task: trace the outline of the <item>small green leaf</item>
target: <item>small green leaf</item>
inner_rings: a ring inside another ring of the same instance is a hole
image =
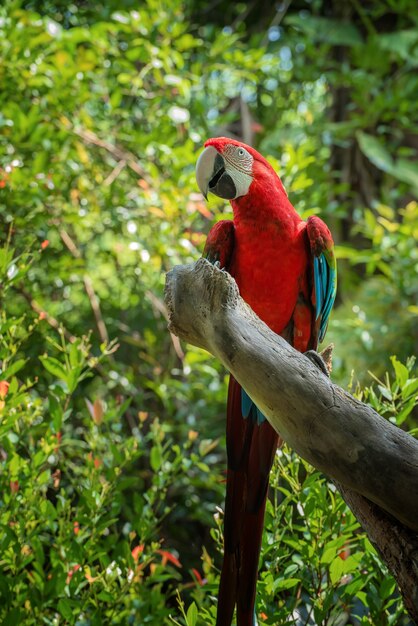
[[[101,600],[105,602],[108,602],[113,603],[115,600],[114,596],[109,592],[105,590],[104,590],[100,592],[97,597]]]
[[[330,563],[336,558],[337,552],[337,548],[335,547],[327,547],[329,548],[325,549],[323,554],[321,558],[321,562],[325,564],[329,564]]]
[[[391,358],[392,365],[394,369],[397,381],[398,381],[401,387],[403,387],[407,381],[409,376],[409,372],[407,367],[403,364],[393,355]]]
[[[195,626],[197,622],[198,612],[195,602],[193,602],[189,607],[187,611],[186,619],[187,623],[188,626]]]
[[[296,578],[278,578],[273,584],[272,588],[272,592],[274,593],[278,591],[290,589],[300,583],[300,580]]]
[[[336,584],[339,582],[346,571],[346,565],[344,560],[337,556],[332,562],[330,566],[330,579],[332,584]]]
[[[391,155],[376,137],[372,136],[358,130],[356,135],[361,150],[370,161],[379,169],[393,176],[399,180],[418,188],[418,176],[415,164],[405,159],[394,160]]]
[[[392,401],[392,394],[390,390],[382,385],[380,385],[379,383],[378,388],[382,396],[389,401]]]
[[[358,593],[362,587],[366,585],[367,581],[362,577],[360,575],[360,577],[353,580],[346,586],[344,590],[348,597],[349,596],[357,596]]]
[[[391,577],[386,577],[388,578],[384,578],[380,586],[379,590],[379,594],[381,598],[385,599],[389,597],[393,592],[395,589],[396,585],[394,579]]]
[[[61,429],[63,418],[63,410],[60,404],[54,395],[50,394],[48,398],[49,408],[52,419],[55,432],[57,432]]]
[[[18,391],[19,385],[18,381],[16,377],[13,377],[10,383],[9,390],[9,394],[12,395],[13,395]]]
[[[50,470],[45,470],[38,476],[37,481],[37,485],[41,486],[42,485],[47,483],[50,479],[51,474]]]
[[[69,352],[69,357],[70,363],[73,368],[79,365],[80,359],[81,354],[78,346],[77,343],[74,343],[70,345]]]
[[[67,382],[70,394],[71,393],[73,393],[77,387],[77,386],[81,379],[82,368],[81,366],[75,367],[73,366],[70,372],[68,373]]]
[[[418,392],[418,378],[414,378],[407,381],[405,385],[403,386],[402,391],[402,398],[406,400],[409,396],[413,395]]]
[[[416,405],[418,400],[414,397],[412,397],[404,406],[401,411],[398,412],[396,416],[396,424],[400,427],[410,414]]]
[[[22,463],[21,457],[20,457],[16,454],[14,454],[9,463],[9,472],[12,479],[16,479],[20,470]]]
[[[67,374],[61,363],[56,359],[52,357],[47,356],[47,357],[40,356],[39,358],[42,364],[47,371],[58,378],[58,379],[62,380],[66,382],[67,380]]]
[[[23,368],[28,359],[19,359],[10,365],[3,373],[2,377],[6,380],[10,379],[12,376],[16,374],[19,370]]]
[[[363,132],[359,131],[356,136],[361,150],[370,161],[378,168],[388,173],[392,173],[394,168],[394,163],[390,154],[386,149],[379,141],[376,137],[367,134]]]
[[[48,500],[43,500],[40,505],[40,510],[43,516],[48,519],[52,520],[57,518],[57,513],[55,508],[53,504]]]
[[[66,599],[65,598],[61,598],[58,602],[57,607],[58,610],[61,615],[67,620],[71,623],[73,623],[73,615],[70,602]]]
[[[150,456],[150,460],[151,468],[156,472],[160,469],[162,460],[161,450],[159,446],[153,446],[151,450]]]

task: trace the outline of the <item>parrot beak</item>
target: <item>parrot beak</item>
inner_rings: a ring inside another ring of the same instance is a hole
[[[196,180],[200,190],[206,200],[209,191],[224,199],[232,199],[236,197],[236,188],[231,176],[226,171],[224,159],[213,146],[207,146],[199,157],[196,167]]]

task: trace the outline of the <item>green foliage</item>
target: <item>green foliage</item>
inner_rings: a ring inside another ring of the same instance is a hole
[[[161,526],[172,510],[167,493],[189,474],[191,492],[197,466],[201,475],[209,475],[209,468],[204,461],[211,446],[198,446],[193,433],[180,445],[175,444],[160,420],[141,412],[129,436],[122,422],[130,403],[112,394],[90,401],[81,390],[84,381],[92,377],[113,350],[104,346],[100,357],[92,356],[88,338],[75,339],[67,344],[62,330],[49,338],[49,351],[31,364],[31,373],[21,378],[26,362],[21,356],[44,322],[38,318],[7,317],[2,313],[0,354],[3,366],[0,386],[0,410],[1,482],[0,528],[2,555],[0,566],[0,619],[3,624],[56,624],[124,624],[133,619],[138,623],[160,624],[170,614],[169,604],[181,579],[182,565],[173,549],[162,543]],[[9,292],[14,280],[8,270],[1,275],[5,293]],[[9,269],[20,260],[9,255]],[[190,572],[184,575],[192,586],[196,584]],[[20,265],[21,278],[29,271]]]
[[[207,552],[203,553],[204,582],[196,567],[186,578],[176,552],[164,545],[158,532],[170,512],[167,494],[188,476],[191,489],[194,467],[209,480],[211,470],[205,461],[217,442],[197,442],[197,433],[192,430],[183,445],[175,444],[159,420],[141,412],[130,437],[124,431],[122,417],[129,411],[127,403],[109,396],[90,402],[86,397],[83,409],[77,408],[76,395],[83,381],[90,377],[112,350],[103,349],[101,357],[92,357],[87,338],[67,343],[61,331],[57,341],[50,338],[50,352],[40,357],[41,366],[35,365],[38,376],[16,377],[26,364],[21,355],[42,321],[3,318],[1,356],[4,367],[0,386],[1,440],[2,455],[0,523],[3,546],[0,573],[1,623],[59,623],[78,624],[171,623],[169,616],[176,611],[176,589],[191,591],[194,600],[186,607],[179,599],[181,617],[173,620],[178,624],[215,624],[212,598],[217,572]],[[285,448],[278,454],[272,482],[272,497],[267,509],[258,607],[261,618],[272,625],[293,616],[294,622],[324,624],[351,611],[366,624],[402,624],[403,611],[394,584],[338,493],[320,474]],[[405,365],[393,357],[394,378],[359,392],[381,414],[402,425],[417,403],[418,379],[413,376],[413,360]],[[216,515],[212,536],[222,550],[222,516]],[[6,274],[3,284],[6,290],[11,286]]]
[[[396,345],[397,356],[402,360],[406,360],[418,342],[418,286],[417,282],[418,254],[416,243],[418,232],[418,210],[416,202],[412,202],[396,214],[389,206],[377,205],[374,211],[366,210],[356,228],[360,232],[371,242],[367,249],[359,251],[351,247],[343,246],[338,250],[340,258],[346,258],[354,265],[363,264],[365,272],[355,292],[335,314],[333,326],[329,335],[330,340],[339,341],[338,356],[335,362],[336,368],[340,368],[340,376],[350,374],[344,370],[345,363],[349,362],[358,376],[365,379],[362,369],[366,360],[366,368],[379,375],[383,374]]]
[[[362,624],[409,624],[392,577],[382,564],[364,532],[332,483],[292,452],[285,446],[277,455],[270,485],[271,497],[266,509],[266,530],[263,540],[261,572],[258,588],[258,614],[265,624],[312,624],[319,625],[345,623],[349,616],[354,617]],[[356,397],[369,403],[381,414],[400,427],[414,408],[418,406],[418,379],[414,374],[414,358],[404,364],[392,357],[393,375],[386,374],[386,381],[357,391]],[[222,550],[222,518],[218,516],[213,535]],[[214,623],[205,611],[206,623]]]
[[[341,303],[330,324],[329,338],[336,343],[335,373],[337,380],[366,379],[369,368],[378,379],[373,387],[359,387],[356,393],[387,418],[415,432],[417,380],[411,355],[417,342],[417,210],[410,198],[417,194],[413,133],[417,33],[412,0],[396,4],[396,32],[369,26],[392,17],[393,3],[374,2],[345,22],[327,13],[319,0],[289,10],[282,23],[264,32],[245,22],[245,6],[219,3],[218,16],[235,14],[234,27],[223,28],[182,0],[134,2],[66,3],[47,0],[9,0],[0,6],[0,419],[0,621],[5,624],[176,624],[195,626],[214,624],[222,535],[224,445],[225,372],[211,356],[189,346],[181,346],[167,331],[163,300],[164,272],[175,264],[196,260],[211,223],[229,211],[219,203],[204,204],[195,187],[194,172],[197,151],[208,136],[224,133],[237,121],[237,98],[247,106],[260,135],[254,140],[280,172],[292,201],[304,217],[319,212],[330,224],[339,244]],[[257,609],[263,623],[336,624],[350,613],[362,624],[407,624],[393,581],[331,484],[285,448],[278,456],[267,513]],[[341,171],[334,154],[342,149],[358,167],[354,174]],[[351,96],[341,119],[330,119],[330,111],[342,92]],[[358,173],[373,167],[371,188]],[[385,376],[391,355],[395,376]]]

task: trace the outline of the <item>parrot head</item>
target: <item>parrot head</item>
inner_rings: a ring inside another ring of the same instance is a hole
[[[224,199],[233,200],[247,195],[255,182],[260,184],[264,182],[277,183],[283,188],[280,180],[269,163],[255,150],[246,144],[229,138],[220,137],[206,140],[205,148],[199,157],[196,167],[196,178],[200,191],[207,200],[208,191]]]

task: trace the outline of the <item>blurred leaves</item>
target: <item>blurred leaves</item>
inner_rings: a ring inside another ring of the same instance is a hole
[[[395,162],[389,153],[384,147],[382,143],[376,138],[359,131],[357,135],[360,148],[371,162],[378,168],[390,174],[399,180],[403,181],[415,188],[418,194],[418,174],[413,163],[403,159],[399,159]]]
[[[326,42],[332,45],[349,46],[362,43],[362,37],[358,28],[353,23],[344,23],[335,19],[309,16],[303,13],[298,15],[291,15],[287,17],[287,23],[303,31],[305,35],[314,40]]]

